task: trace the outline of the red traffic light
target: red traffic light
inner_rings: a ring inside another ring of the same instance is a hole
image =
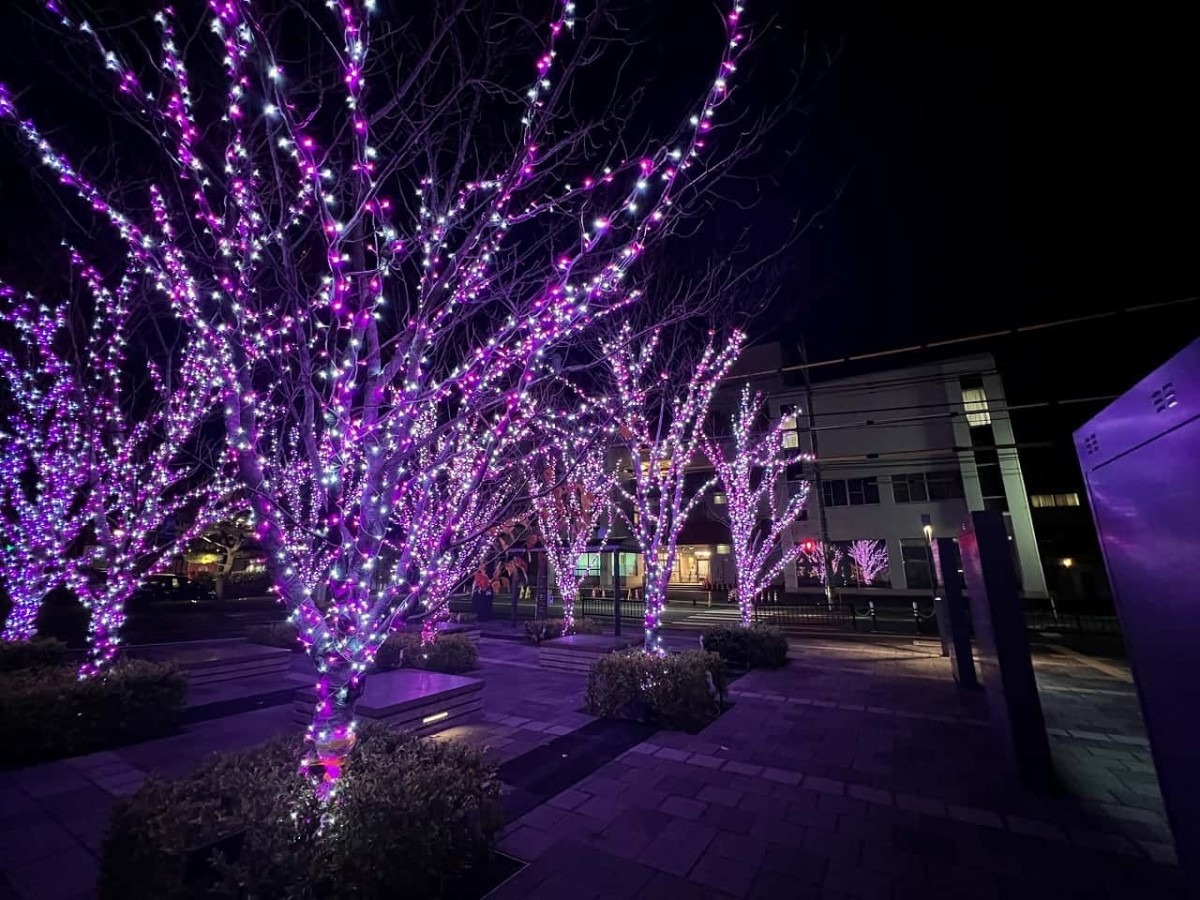
[[[807,554],[812,554],[815,550],[815,542],[811,539],[805,539],[802,544],[802,550]]]

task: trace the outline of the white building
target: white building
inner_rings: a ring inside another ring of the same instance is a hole
[[[773,417],[786,417],[796,428],[795,444],[817,455],[821,488],[816,487],[818,471],[811,463],[788,477],[811,482],[807,517],[792,527],[792,541],[822,539],[821,512],[825,514],[828,540],[835,545],[861,539],[886,541],[890,567],[876,582],[895,591],[927,591],[931,584],[926,524],[934,537],[955,537],[971,510],[996,509],[1005,515],[1022,588],[1027,597],[1045,597],[1046,585],[1002,383],[991,355],[975,355],[942,362],[831,380],[813,380],[811,387],[780,388],[778,375],[763,378]],[[784,588],[792,591],[803,585],[806,571],[787,571]],[[843,583],[854,584],[848,561],[843,568]]]

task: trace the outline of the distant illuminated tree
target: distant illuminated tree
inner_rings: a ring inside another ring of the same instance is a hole
[[[563,606],[563,634],[571,634],[574,629],[574,610],[582,580],[578,572],[578,566],[601,518],[609,505],[612,477],[605,464],[606,441],[588,440],[588,436],[562,433],[532,459],[529,476],[531,501],[536,517],[536,528],[552,568]]]
[[[714,336],[695,363],[672,374],[655,368],[655,355],[662,335],[659,329],[635,343],[632,329],[626,324],[607,353],[615,380],[611,401],[620,441],[628,452],[631,464],[630,486],[618,484],[618,502],[615,507],[638,542],[644,565],[645,622],[644,651],[661,656],[664,652],[659,631],[669,583],[675,564],[678,538],[690,514],[717,480],[713,476],[695,490],[686,489],[688,469],[701,456],[702,431],[714,394],[740,352],[745,336],[735,331],[721,347]]]
[[[766,400],[761,393],[752,393],[748,385],[742,389],[739,406],[731,420],[731,438],[723,441],[707,436],[702,442],[704,453],[714,466],[727,498],[726,506],[736,573],[736,590],[743,626],[751,625],[754,601],[802,554],[802,545],[782,546],[781,538],[802,515],[807,498],[807,484],[800,492],[780,501],[781,482],[788,468],[805,458],[803,454],[789,451],[785,446],[787,431],[783,418],[764,427]]]
[[[876,540],[856,540],[850,544],[847,554],[855,564],[861,583],[869,586],[889,566],[888,555],[885,542]]]
[[[839,571],[846,553],[836,545],[830,545],[831,549],[828,567],[826,563],[826,557],[825,544],[820,541],[811,542],[811,547],[804,550],[803,555],[822,586],[826,586],[827,578],[831,572],[835,574]]]

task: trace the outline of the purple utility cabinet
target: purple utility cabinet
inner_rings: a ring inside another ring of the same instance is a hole
[[[1075,433],[1075,442],[1118,611],[1170,824],[1175,836],[1178,855],[1192,893],[1200,897],[1200,594],[1195,573],[1200,554],[1200,342],[1199,338],[1111,404]]]

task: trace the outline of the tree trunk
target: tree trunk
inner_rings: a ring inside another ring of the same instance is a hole
[[[356,705],[365,687],[365,673],[356,671],[352,665],[339,656],[334,660],[327,658],[326,670],[319,676],[317,683],[317,696],[312,720],[306,738],[310,748],[301,764],[301,773],[311,778],[318,799],[325,803],[332,798],[356,741],[354,713]]]

